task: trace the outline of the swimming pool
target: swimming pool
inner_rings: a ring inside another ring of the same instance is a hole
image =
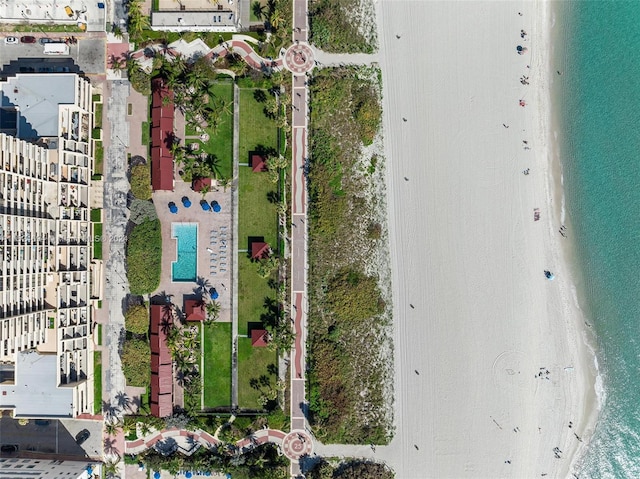
[[[172,280],[175,282],[186,282],[195,281],[197,276],[197,241],[198,225],[195,223],[172,223],[172,237],[177,239],[177,244],[176,248],[177,256],[177,260],[172,263]]]

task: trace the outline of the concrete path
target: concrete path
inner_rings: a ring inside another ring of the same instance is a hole
[[[364,66],[378,63],[378,54],[338,54],[325,52],[316,48],[312,47],[314,59],[317,63],[315,64],[321,67],[329,66],[356,65],[360,65]]]
[[[238,273],[237,268],[239,251],[238,250],[239,245],[238,236],[238,207],[239,203],[237,183],[238,179],[239,147],[239,120],[240,116],[239,105],[239,89],[236,83],[234,83],[234,106],[233,129],[233,166],[231,183],[232,235],[232,241],[230,259],[231,264],[232,312],[232,396],[231,404],[234,411],[238,406],[238,334]]]
[[[125,233],[129,215],[127,207],[127,194],[130,188],[126,174],[128,165],[126,151],[129,141],[129,132],[127,118],[127,100],[131,87],[127,80],[119,80],[107,84],[106,105],[110,133],[108,139],[105,138],[104,189],[104,237],[106,242],[103,248],[106,257],[105,268],[105,306],[109,312],[108,322],[103,328],[103,339],[105,347],[108,351],[108,364],[104,365],[106,369],[103,399],[106,416],[122,417],[123,411],[120,407],[125,390],[125,383],[119,351],[125,335],[123,309],[129,289],[127,280],[125,264]],[[124,475],[124,463],[120,462],[119,467]]]

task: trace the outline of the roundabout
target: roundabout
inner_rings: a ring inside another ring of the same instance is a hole
[[[314,59],[313,52],[308,44],[304,43],[296,43],[287,49],[284,56],[284,66],[295,75],[302,75],[312,70],[314,66]]]
[[[313,451],[313,439],[306,431],[300,430],[293,430],[284,437],[282,444],[282,449],[286,457],[293,461],[298,461],[303,456],[310,456]]]

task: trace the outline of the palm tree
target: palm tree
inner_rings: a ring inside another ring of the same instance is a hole
[[[118,392],[116,395],[116,400],[120,409],[123,410],[127,409],[130,410],[131,404],[131,398],[124,392]]]
[[[107,479],[114,479],[118,477],[118,471],[117,462],[109,461],[104,463],[104,472]]]
[[[221,178],[220,166],[220,162],[219,158],[215,155],[211,153],[207,153],[206,157],[201,163],[202,173],[208,173],[207,177],[212,175],[216,179]]]
[[[273,28],[277,29],[282,23],[284,21],[284,17],[281,11],[278,7],[277,7],[273,9],[273,10],[270,17],[270,22]]]
[[[123,429],[123,425],[121,422],[117,421],[106,421],[104,427],[105,431],[109,436],[113,436],[117,435],[119,431]]]
[[[219,302],[215,301],[210,301],[212,302],[207,303],[205,307],[207,315],[207,320],[210,321],[215,321],[219,318],[219,314],[221,309],[221,305]]]
[[[109,58],[110,68],[111,69],[115,71],[121,71],[125,68],[126,64],[126,61],[120,56],[115,55],[111,54]]]
[[[266,16],[267,12],[267,8],[266,6],[261,4],[259,1],[256,1],[252,3],[252,11],[256,18],[260,20],[264,19]]]
[[[224,188],[224,192],[226,192],[227,188],[230,186],[232,181],[231,178],[225,177],[217,179],[217,181],[218,185],[223,187]]]

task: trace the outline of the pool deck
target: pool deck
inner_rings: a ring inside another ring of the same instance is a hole
[[[174,192],[158,191],[153,193],[153,199],[161,224],[163,246],[161,279],[159,288],[154,294],[163,292],[173,296],[172,301],[181,308],[185,305],[183,296],[192,295],[197,287],[196,282],[172,282],[172,263],[177,260],[177,240],[172,237],[171,223],[198,223],[197,262],[197,276],[205,279],[218,291],[221,308],[219,322],[231,322],[231,272],[235,258],[232,253],[231,202],[231,188],[224,192],[221,187],[218,192],[209,192],[203,197],[207,202],[217,201],[221,207],[221,212],[204,211],[200,205],[203,195],[192,190],[189,184],[176,178]],[[216,275],[211,272],[211,254],[206,248],[213,250],[216,255]],[[178,207],[178,212],[174,214],[170,213],[167,204],[173,201]],[[192,204],[190,208],[184,208],[181,201],[183,196],[187,196]],[[226,227],[226,249],[222,247],[220,236],[224,231]],[[211,231],[217,231],[218,237],[216,245],[211,243]],[[226,267],[220,265],[221,261],[220,256],[226,253]]]

